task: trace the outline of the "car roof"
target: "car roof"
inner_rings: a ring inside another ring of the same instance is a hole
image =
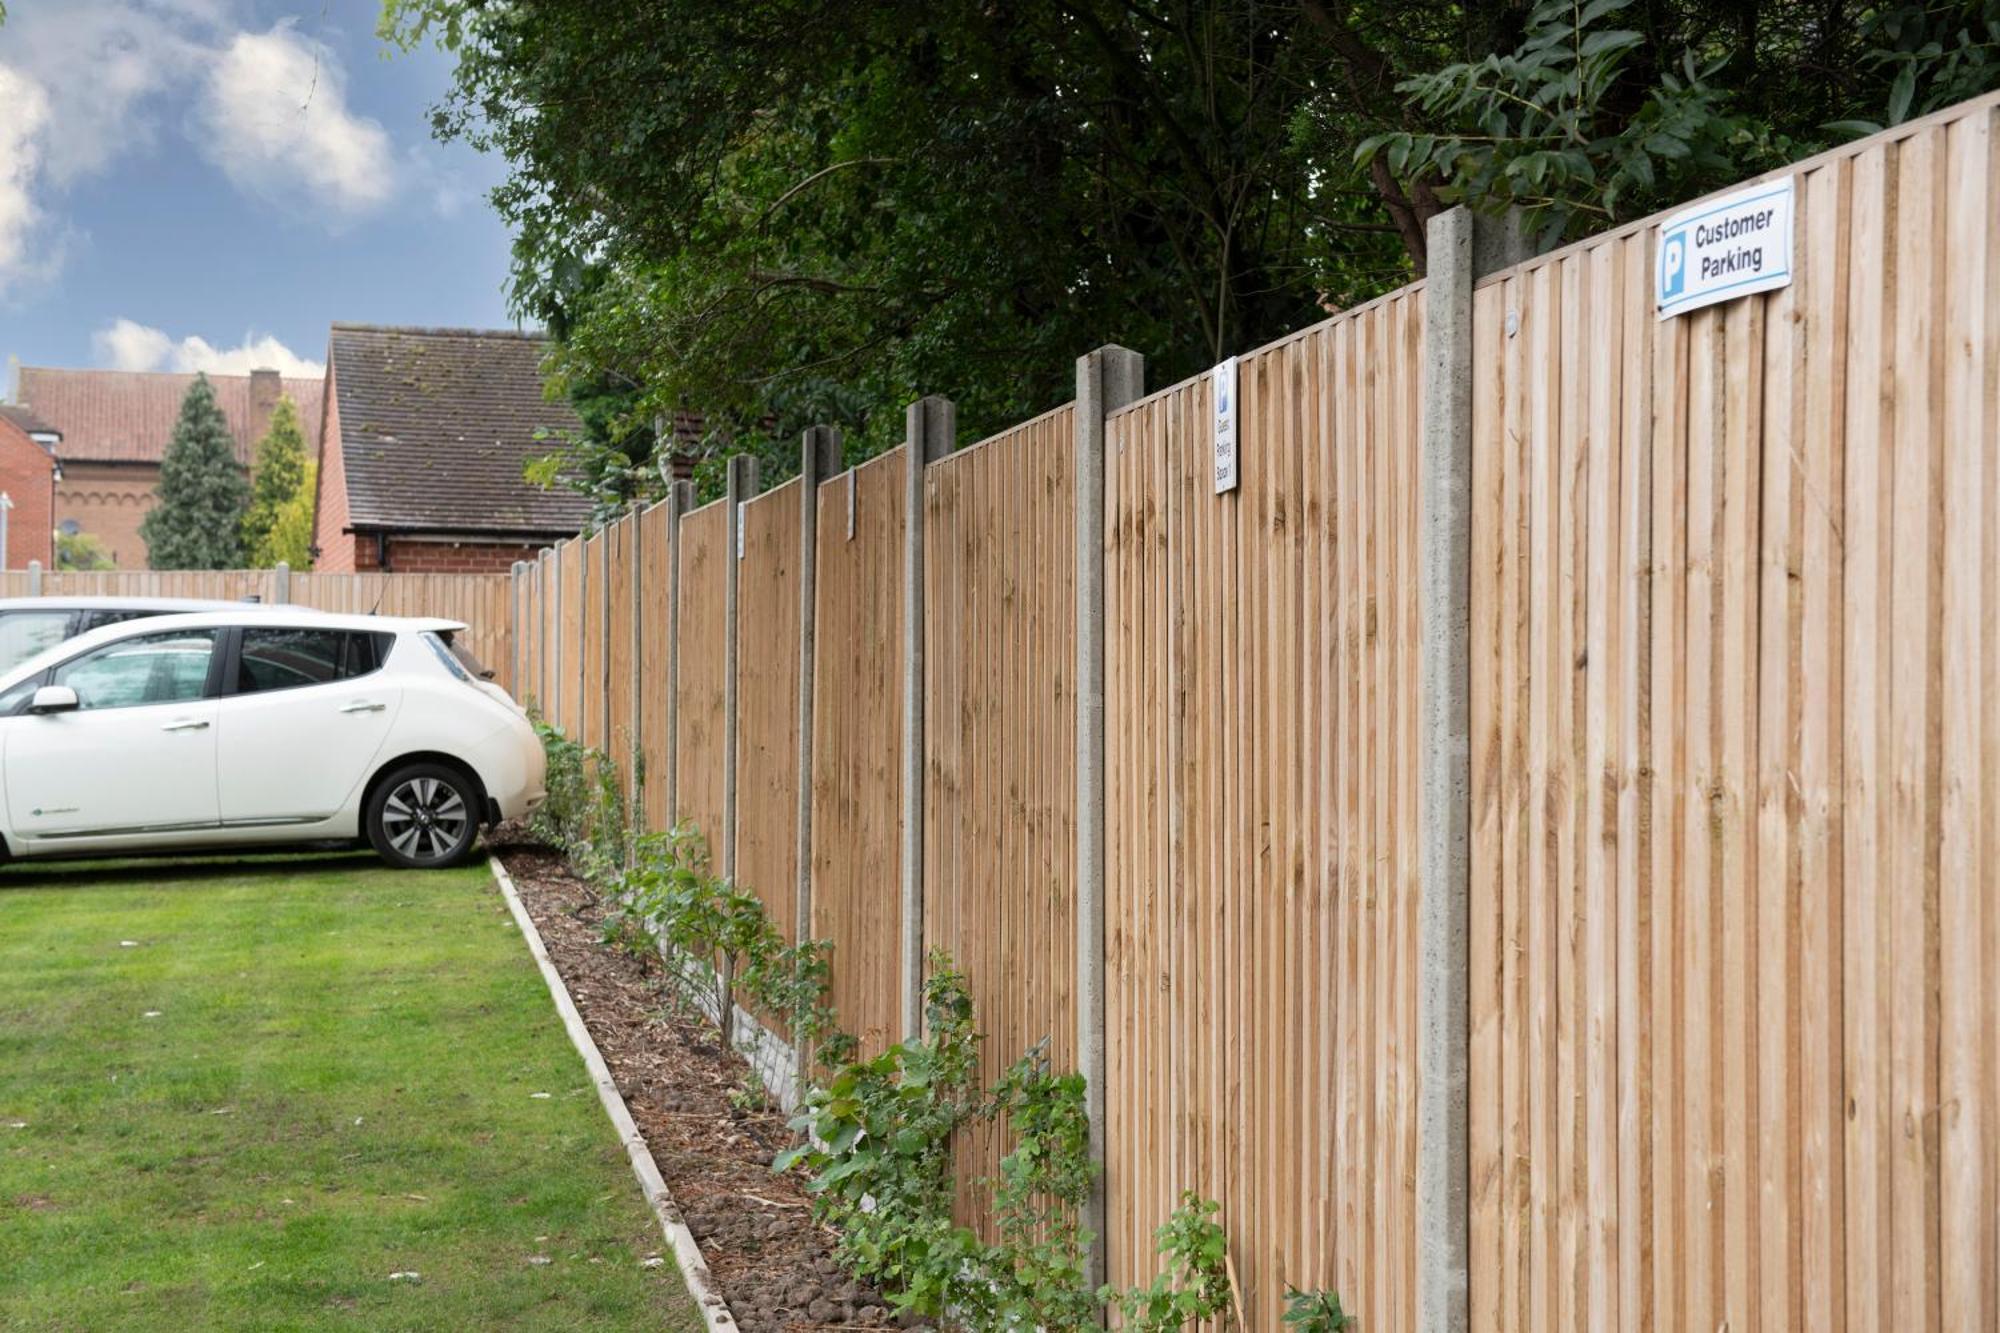
[[[0,689],[6,689],[82,652],[128,637],[180,630],[192,630],[250,625],[269,628],[274,621],[295,620],[298,625],[314,628],[402,634],[425,632],[454,633],[468,629],[466,623],[442,618],[380,616],[332,613],[297,607],[259,607],[233,605],[229,610],[160,615],[146,620],[125,622],[92,630],[53,646],[0,675]],[[297,612],[296,616],[273,616],[271,612]]]
[[[135,596],[57,596],[0,598],[0,613],[23,610],[105,610],[114,609],[155,610],[159,613],[256,609],[308,610],[304,608],[282,607],[269,603],[211,599]]]

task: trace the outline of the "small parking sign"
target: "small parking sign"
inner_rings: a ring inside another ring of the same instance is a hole
[[[1723,301],[1788,285],[1792,279],[1795,187],[1792,176],[1702,203],[1666,219],[1660,226],[1656,278],[1656,306],[1662,319]]]

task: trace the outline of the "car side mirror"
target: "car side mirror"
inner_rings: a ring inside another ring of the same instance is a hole
[[[47,685],[39,688],[35,691],[28,710],[32,714],[43,715],[74,711],[80,708],[80,700],[73,688],[60,685]]]

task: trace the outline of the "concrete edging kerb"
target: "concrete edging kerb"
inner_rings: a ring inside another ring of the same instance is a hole
[[[672,1200],[655,1161],[561,977],[549,957],[540,936],[504,866],[495,858],[489,858],[490,869],[547,985],[570,1038],[584,1062],[604,1108],[619,1135],[645,1197],[659,1221],[689,1295],[698,1308],[709,1333],[736,1333],[739,1327],[718,1288],[697,1243]]]

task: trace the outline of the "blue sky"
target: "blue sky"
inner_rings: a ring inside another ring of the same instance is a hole
[[[449,63],[436,51],[388,55],[375,37],[376,0],[10,0],[0,35],[0,363],[238,372],[266,363],[294,373],[317,374],[331,320],[510,328],[503,294],[509,238],[484,197],[503,172],[499,163],[430,138],[427,111],[448,89]],[[12,392],[12,373],[2,373],[0,395]]]

